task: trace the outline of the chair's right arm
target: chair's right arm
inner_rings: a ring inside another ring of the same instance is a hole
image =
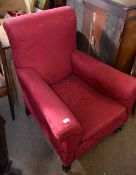
[[[107,65],[85,53],[79,51],[75,51],[73,54],[72,59],[72,64],[74,73],[82,79],[87,83],[100,92],[112,98],[120,103],[126,107],[127,112],[130,112],[133,104],[136,99],[136,78],[134,78],[111,67],[112,66]]]
[[[48,138],[49,139],[60,156],[61,159],[65,165],[70,165],[72,161],[76,158],[76,154],[77,150],[82,138],[83,133],[80,124],[76,118],[69,109],[63,102],[56,94],[48,85],[36,71],[30,68],[24,68],[22,69],[17,69],[17,74],[24,94],[23,94],[25,99],[27,96],[27,100],[29,100],[30,106],[29,105],[31,114],[32,113],[39,123],[44,133]]]
[[[79,123],[72,113],[68,108],[62,101],[48,85],[35,70],[34,70],[30,68],[25,68],[23,69],[18,69],[17,72],[21,86],[26,95],[30,102],[33,109],[33,111],[37,110],[40,118],[42,117],[48,124],[48,125],[54,136],[58,141],[62,142],[66,140],[69,137],[75,134],[79,134],[81,138],[82,132],[82,131],[81,127]]]

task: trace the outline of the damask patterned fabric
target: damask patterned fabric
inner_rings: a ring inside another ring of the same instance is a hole
[[[98,134],[103,131],[103,128],[105,128],[112,123],[116,123],[116,119],[118,121],[122,118],[127,118],[126,110],[124,106],[99,92],[94,89],[86,84],[81,80],[77,77],[73,75],[67,79],[60,82],[52,86],[53,89],[56,93],[68,107],[72,112],[79,122],[82,127],[83,131],[83,134],[81,142],[82,143],[92,138],[97,134]],[[113,130],[115,129],[114,127]]]
[[[88,55],[79,51],[75,51],[73,54],[72,64],[73,66],[74,73],[82,79],[87,83],[92,86],[100,92],[112,98],[120,103],[125,106],[128,113],[131,111],[133,103],[136,98],[136,78],[130,76],[119,71],[115,69]]]
[[[35,110],[39,111],[38,115],[40,118],[41,114],[44,118],[43,120],[45,120],[48,124],[56,139],[60,140],[61,141],[65,140],[72,133],[81,133],[81,126],[73,115],[72,113],[67,107],[56,94],[52,90],[47,84],[35,71],[30,68],[26,68],[28,69],[22,69],[18,71],[18,73],[22,88],[26,93],[30,103],[31,103],[32,108],[39,107]],[[68,123],[67,121],[66,119],[68,119]],[[32,80],[34,81],[29,81]]]
[[[7,20],[4,26],[8,33],[8,35],[13,52],[15,66],[18,68],[30,67],[35,69],[47,82],[47,83],[52,84],[65,78],[71,74],[71,59],[72,53],[75,49],[76,45],[76,19],[75,15],[71,9],[70,11],[67,6],[65,10],[63,7],[59,9],[57,8],[53,10],[48,10],[48,12],[44,11],[39,13],[33,14],[29,14],[16,18],[16,20],[12,19]],[[10,24],[10,31],[8,31],[9,27]]]
[[[64,165],[69,165],[78,157],[94,146],[120,126],[124,124],[128,117],[128,115],[136,98],[136,80],[133,78],[125,74],[118,71],[88,55],[76,50],[76,19],[74,11],[69,7],[63,7],[54,9],[35,14],[22,16],[5,22],[4,26],[9,38],[14,58],[14,62],[25,102],[27,106],[40,126],[47,139],[48,139],[60,157]]]

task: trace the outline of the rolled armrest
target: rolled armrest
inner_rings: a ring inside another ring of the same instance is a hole
[[[100,92],[116,100],[120,103],[126,107],[127,112],[131,112],[132,106],[136,98],[136,80],[135,78],[130,76],[115,69],[90,56],[89,55],[79,51],[75,51],[73,54],[72,59],[72,64],[74,73],[90,85]]]
[[[43,118],[47,122],[50,129],[54,135],[56,139],[60,140],[58,141],[63,141],[69,137],[75,134],[79,134],[82,135],[82,131],[80,125],[74,116],[71,112],[67,107],[55,93],[47,84],[38,73],[34,70],[30,68],[25,68],[27,69],[18,69],[17,72],[21,85],[26,93],[25,93],[29,99],[33,110],[38,110]]]

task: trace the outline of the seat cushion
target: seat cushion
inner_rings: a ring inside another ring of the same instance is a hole
[[[52,84],[52,89],[56,92],[67,106],[68,106],[82,126],[83,132],[82,142],[84,142],[93,137],[99,132],[105,132],[106,127],[109,128],[109,124],[113,128],[113,132],[118,126],[118,122],[120,126],[120,120],[125,121],[127,118],[126,110],[124,106],[115,101],[110,98],[105,96],[89,86],[77,77],[73,75],[71,77],[53,85]],[[106,135],[110,134],[110,133],[106,133]]]

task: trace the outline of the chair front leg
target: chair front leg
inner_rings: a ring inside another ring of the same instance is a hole
[[[136,113],[136,101],[135,101],[133,106],[132,109],[132,114],[135,115]]]
[[[31,113],[27,107],[25,103],[25,112],[27,117],[30,117]]]
[[[68,172],[71,170],[71,165],[64,165],[63,163],[62,168],[62,170],[67,173]]]

